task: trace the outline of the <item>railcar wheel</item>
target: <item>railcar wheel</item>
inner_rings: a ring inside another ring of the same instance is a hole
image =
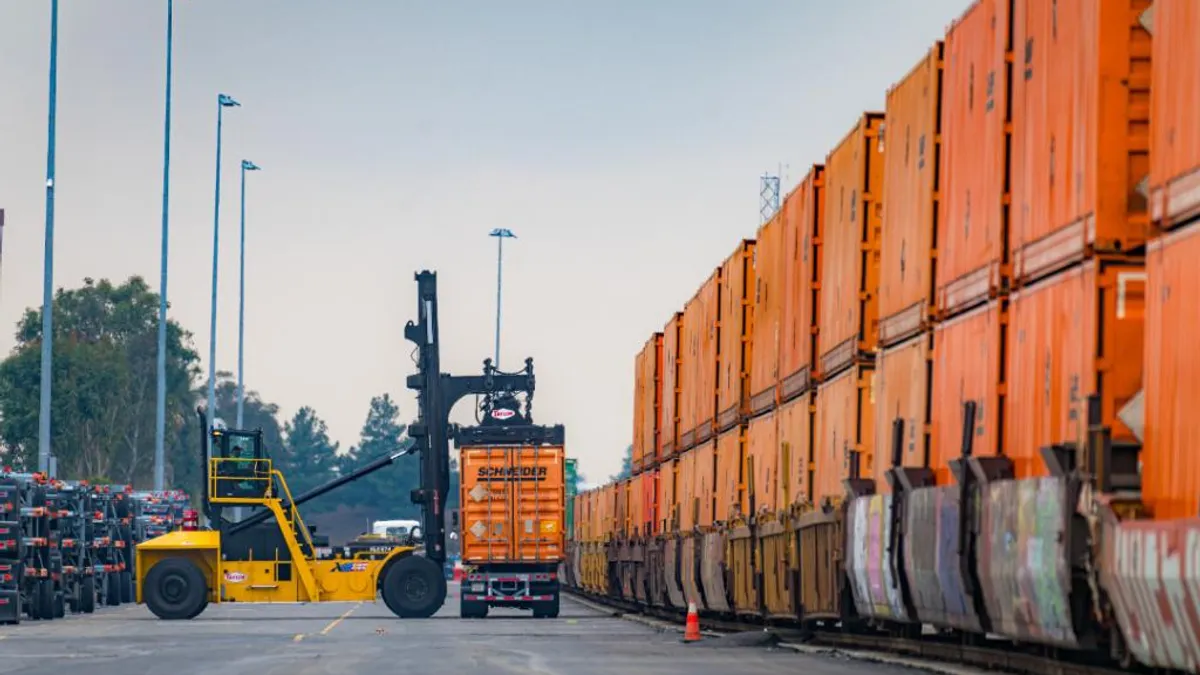
[[[177,620],[194,618],[205,608],[208,598],[208,589],[204,575],[195,563],[185,558],[166,558],[152,567],[146,577],[143,589],[143,597],[150,611],[163,620]]]

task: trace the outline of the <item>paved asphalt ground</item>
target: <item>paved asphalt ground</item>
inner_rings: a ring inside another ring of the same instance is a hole
[[[270,675],[404,673],[415,675],[511,675],[762,675],[766,674],[843,675],[899,675],[900,668],[758,647],[713,647],[710,639],[700,645],[681,645],[678,633],[660,632],[651,627],[606,615],[564,597],[560,618],[534,621],[527,613],[494,609],[487,620],[463,620],[458,617],[457,584],[452,584],[446,605],[438,616],[425,620],[398,620],[381,604],[334,603],[311,605],[212,605],[195,621],[159,621],[143,606],[127,606],[49,622],[26,622],[14,627],[0,627],[0,672],[27,675],[90,675],[121,674],[183,675],[208,673]]]

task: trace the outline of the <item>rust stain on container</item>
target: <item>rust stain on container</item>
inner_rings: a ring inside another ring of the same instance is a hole
[[[721,522],[729,522],[738,515],[744,515],[747,511],[743,500],[742,482],[744,458],[744,438],[742,428],[737,427],[723,433],[717,437],[716,444],[715,500],[716,504],[714,519]]]
[[[943,43],[939,41],[904,79],[887,93],[885,147],[884,227],[880,236],[879,341],[885,345],[894,344],[924,329],[932,317],[935,299],[933,248],[936,237],[940,172]]]
[[[815,478],[813,446],[813,394],[809,393],[780,406],[777,412],[777,430],[779,453],[779,478],[778,503],[781,508],[810,502]]]
[[[1196,123],[1196,103],[1200,98],[1200,6],[1195,0],[1155,0],[1153,7],[1152,28],[1153,35],[1152,58],[1150,165],[1149,193],[1152,219],[1159,227],[1168,228],[1188,223],[1200,215],[1200,127]]]
[[[684,324],[681,333],[681,350],[684,355],[681,369],[687,370],[689,381],[681,396],[680,435],[680,447],[684,449],[711,439],[715,422],[719,363],[718,352],[721,281],[721,268],[717,268],[684,308]]]
[[[750,371],[753,363],[752,344],[755,321],[755,277],[754,258],[756,247],[754,240],[742,240],[732,255],[722,265],[720,278],[719,349],[720,375],[718,383],[716,432],[723,432],[744,420],[749,413],[750,401]]]
[[[655,463],[657,456],[658,440],[662,400],[662,381],[663,333],[655,333],[647,342],[635,360],[634,427],[632,461],[634,469],[640,471]]]
[[[884,157],[880,134],[884,118],[883,113],[865,113],[851,131],[828,156],[826,163],[827,206],[821,232],[823,293],[819,316],[820,334],[818,338],[822,376],[834,373],[851,363],[868,359],[878,340],[878,293],[880,262],[879,237],[882,225],[884,178]]]
[[[746,447],[747,465],[746,480],[747,508],[745,512],[754,514],[773,513],[779,508],[780,477],[779,472],[779,454],[777,424],[777,418],[774,411],[751,419],[748,424]]]
[[[1015,279],[1022,280],[1042,276],[1096,252],[1125,252],[1144,244],[1147,228],[1147,203],[1137,188],[1149,175],[1149,120],[1152,46],[1149,32],[1139,23],[1139,15],[1150,6],[1151,0],[1062,1],[1018,0],[1014,2],[1013,38],[1017,58],[1013,74],[1012,176],[1010,232]]]
[[[778,404],[783,320],[785,301],[784,265],[785,245],[785,207],[778,210],[774,216],[757,231],[753,265],[755,273],[754,294],[754,327],[751,341],[753,357],[750,368],[750,388],[751,396],[749,414],[754,415],[773,408]]]
[[[660,460],[674,456],[680,449],[680,403],[685,387],[690,384],[690,379],[682,367],[680,343],[683,323],[683,314],[677,311],[666,324],[663,335],[662,396],[661,430],[658,440],[658,455]]]
[[[823,220],[825,173],[824,166],[818,165],[811,169],[802,183],[788,196],[783,205],[784,221],[784,287],[783,326],[780,350],[780,400],[786,401],[808,390],[815,380],[816,348],[817,327],[815,321],[820,304],[821,288],[821,225]]]
[[[1200,418],[1194,406],[1200,399],[1200,363],[1194,338],[1200,331],[1200,225],[1190,225],[1151,242],[1148,248],[1148,302],[1145,339],[1145,435],[1142,456],[1142,498],[1157,520],[1200,516],[1200,454],[1196,450],[1200,432]]]
[[[907,467],[925,467],[930,458],[930,439],[929,432],[931,407],[930,392],[933,364],[931,360],[933,333],[926,332],[897,345],[880,351],[877,357],[875,384],[876,417],[874,426],[876,455],[875,469],[872,475],[864,476],[874,479],[877,493],[890,493],[890,486],[886,478],[886,472],[893,468],[892,431],[893,419],[903,419],[903,441],[901,463]]]
[[[873,369],[862,366],[854,366],[832,379],[820,383],[816,396],[816,431],[814,443],[814,502],[821,503],[827,500],[838,502],[845,496],[844,479],[874,475],[874,430]]]
[[[980,457],[997,456],[1001,437],[1001,412],[1003,408],[1004,344],[1007,315],[999,300],[935,326],[934,337],[933,395],[930,468],[935,472],[938,486],[952,483],[949,462],[961,455],[963,432],[963,406],[968,399],[977,402],[973,454]]]
[[[1134,435],[1116,416],[1142,387],[1142,360],[1144,337],[1146,274],[1143,265],[1090,260],[1013,294],[1009,308],[1008,387],[1017,395],[1007,398],[1005,453],[1013,461],[1016,478],[1049,475],[1040,453],[1041,447],[1072,442],[1083,448],[1087,438],[1087,397],[1099,393],[1101,400],[1102,423],[1111,426],[1114,441],[1137,441]]]
[[[938,314],[953,314],[988,297],[998,289],[1007,259],[1006,186],[1010,80],[1010,66],[1007,60],[1011,53],[1010,12],[1012,0],[978,0],[951,26],[946,34],[943,99],[942,180],[936,266]]]

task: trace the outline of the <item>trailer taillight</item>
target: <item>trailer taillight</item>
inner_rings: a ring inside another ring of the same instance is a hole
[[[187,531],[193,531],[198,530],[198,511],[193,509],[186,509],[183,515],[182,530]]]

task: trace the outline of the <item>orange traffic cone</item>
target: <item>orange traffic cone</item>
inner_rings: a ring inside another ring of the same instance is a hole
[[[698,613],[694,603],[689,603],[686,620],[686,624],[683,642],[693,642],[701,640],[700,627]]]

